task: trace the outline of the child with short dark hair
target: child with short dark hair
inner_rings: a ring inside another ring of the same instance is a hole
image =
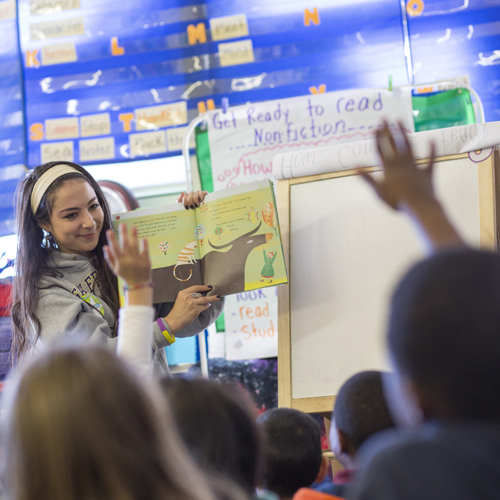
[[[351,483],[353,474],[356,468],[355,459],[358,450],[367,439],[380,432],[394,427],[394,422],[389,411],[383,392],[382,371],[365,371],[356,374],[349,378],[341,387],[336,397],[332,417],[329,437],[331,450],[342,465],[344,469],[336,474],[333,479],[334,484],[322,489],[324,492],[340,496],[345,495],[346,487]]]
[[[243,392],[235,385],[227,383],[221,384],[201,379],[175,379],[163,378],[160,383],[163,393],[168,401],[181,438],[195,462],[203,471],[213,479],[230,480],[250,498],[254,495],[257,484],[258,469],[260,465],[260,442],[250,402],[245,398]],[[227,496],[226,492],[222,490],[222,496]]]
[[[325,478],[329,464],[327,459],[322,457],[321,442],[321,435],[318,423],[310,416],[297,410],[285,408],[279,408],[260,414],[256,421],[261,430],[263,438],[263,469],[261,481],[262,487],[275,493],[283,500],[290,500],[300,488],[311,486],[316,481],[321,481]]]

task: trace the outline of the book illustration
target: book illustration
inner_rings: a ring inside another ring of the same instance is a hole
[[[203,246],[203,240],[205,236],[206,232],[206,231],[205,227],[201,224],[200,224],[196,227],[195,231],[195,235],[198,240],[199,241],[201,246]]]
[[[174,266],[173,273],[174,277],[179,281],[187,281],[191,278],[193,273],[191,269],[189,270],[190,274],[186,279],[179,278],[176,274],[176,268],[182,265],[196,264],[198,262],[194,256],[194,251],[197,247],[197,241],[192,241],[183,247],[181,251],[179,252],[176,265]]]
[[[168,242],[164,241],[160,243],[159,246],[160,251],[161,251],[166,255],[169,248],[170,248],[170,244]]]
[[[276,211],[273,202],[270,202],[265,205],[264,206],[262,210],[262,215],[264,222],[272,228],[274,229],[275,233],[276,236],[277,234],[277,222]]]
[[[272,279],[274,276],[274,272],[273,263],[276,258],[277,254],[276,252],[267,252],[263,249],[263,253],[265,264],[261,272],[261,277],[258,281],[265,282],[266,279],[270,283],[272,283]]]
[[[199,208],[201,214],[204,215],[205,215],[208,209],[208,208],[205,202],[202,202]]]
[[[260,222],[257,227],[227,243],[220,245],[213,244],[211,240],[208,240],[209,246],[215,250],[207,253],[204,257],[205,273],[205,279],[207,283],[218,283],[217,292],[223,295],[230,293],[234,289],[240,289],[245,290],[245,271],[248,257],[252,250],[273,240],[273,233],[255,234],[261,229],[262,222]]]
[[[252,207],[250,207],[250,211],[247,214],[247,220],[253,223],[254,223],[259,220],[259,211],[257,211]]]
[[[221,235],[223,232],[223,228],[219,225],[215,228],[214,233],[219,236],[219,240],[221,239]]]

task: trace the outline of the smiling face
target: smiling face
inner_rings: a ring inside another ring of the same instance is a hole
[[[90,257],[98,242],[104,219],[104,215],[94,190],[88,182],[78,179],[72,179],[64,183],[55,193],[52,202],[52,211],[49,222],[40,226],[51,234],[61,252],[77,254]]]

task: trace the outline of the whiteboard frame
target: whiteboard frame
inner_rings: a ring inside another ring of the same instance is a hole
[[[321,413],[327,416],[331,413],[336,395],[306,398],[292,398],[292,362],[290,296],[290,288],[293,284],[293,276],[289,274],[289,281],[287,285],[283,285],[278,288],[278,406],[292,408],[308,413]],[[477,163],[478,169],[480,231],[480,247],[486,249],[497,249],[497,236],[495,190],[495,159],[498,163],[498,156],[495,151],[485,161]],[[349,176],[357,175],[357,168],[344,171],[277,181],[277,203],[283,247],[287,269],[290,270],[290,190],[294,185]],[[468,153],[458,155],[444,156],[435,159],[435,163],[460,159],[468,157]],[[381,171],[381,167],[369,167],[362,169],[367,172]],[[415,163],[424,165],[429,160],[423,159]]]

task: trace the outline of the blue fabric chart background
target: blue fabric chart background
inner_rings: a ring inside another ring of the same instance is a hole
[[[12,214],[13,189],[26,168],[32,168],[50,156],[86,164],[127,161],[180,154],[182,130],[199,112],[199,105],[220,107],[222,97],[228,97],[230,105],[288,97],[317,92],[366,87],[387,87],[390,74],[395,85],[418,84],[466,74],[482,99],[488,121],[500,120],[500,45],[500,0],[411,0],[406,3],[395,0],[319,0],[313,3],[301,0],[163,0],[24,0],[0,0],[0,195],[0,236],[14,233]],[[223,37],[210,27],[216,18],[227,18]],[[232,62],[220,54],[231,52]]]

